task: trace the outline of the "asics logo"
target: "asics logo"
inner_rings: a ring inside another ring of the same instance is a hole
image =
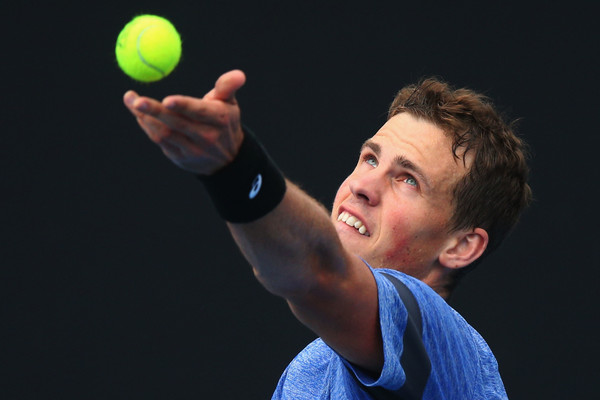
[[[262,185],[262,176],[263,175],[259,174],[253,180],[251,189],[249,193],[249,199],[253,199],[257,196],[261,189]]]

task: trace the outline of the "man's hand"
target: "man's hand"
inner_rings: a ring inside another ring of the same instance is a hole
[[[165,97],[162,102],[149,98],[140,96],[131,90],[124,95],[124,103],[136,118],[139,124],[151,140],[160,146],[164,154],[178,166],[188,171],[198,174],[210,175],[222,168],[233,160],[237,154],[243,139],[240,118],[240,112],[235,96],[236,91],[245,84],[245,76],[242,71],[234,70],[222,75],[217,81],[214,88],[201,99],[177,95]]]

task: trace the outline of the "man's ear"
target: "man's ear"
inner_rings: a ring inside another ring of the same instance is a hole
[[[445,250],[439,255],[439,261],[444,267],[454,269],[462,268],[471,264],[481,256],[487,247],[489,239],[488,234],[483,228],[476,228],[471,231],[461,231],[454,234],[453,239]]]

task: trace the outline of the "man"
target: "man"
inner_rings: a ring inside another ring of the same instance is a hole
[[[499,243],[530,199],[523,145],[483,97],[467,90],[454,90],[434,79],[401,90],[390,108],[389,119],[373,137],[364,143],[355,169],[339,188],[331,213],[282,176],[252,135],[242,128],[235,92],[246,82],[242,71],[231,71],[219,77],[214,88],[201,99],[172,95],[159,102],[128,91],[123,100],[151,140],[178,166],[200,176],[237,243],[264,287],[287,301],[294,315],[320,337],[295,358],[282,376],[273,399],[368,399],[375,398],[478,399],[507,398],[493,355],[481,337],[445,302],[463,272]]]

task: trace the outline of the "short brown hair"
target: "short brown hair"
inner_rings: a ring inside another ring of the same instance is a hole
[[[468,89],[454,89],[448,84],[436,78],[427,78],[414,85],[407,86],[399,91],[389,109],[388,119],[400,113],[406,112],[417,118],[421,118],[436,125],[453,139],[452,151],[454,156],[466,163],[466,155],[473,150],[472,163],[467,173],[455,186],[453,191],[454,211],[449,228],[451,232],[463,229],[482,228],[488,232],[489,242],[485,255],[497,247],[516,223],[522,211],[531,202],[531,189],[527,183],[528,173],[526,145],[513,131],[513,127],[507,124],[495,109],[487,97]]]

